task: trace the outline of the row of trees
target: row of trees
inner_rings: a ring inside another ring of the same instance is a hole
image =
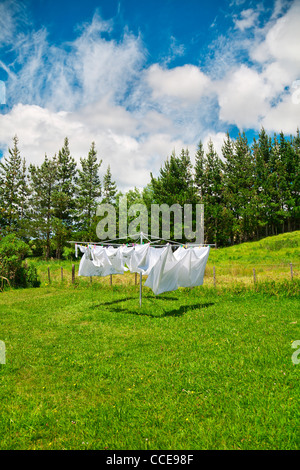
[[[188,149],[183,149],[178,157],[174,151],[161,167],[157,178],[150,174],[150,183],[141,190],[135,188],[126,193],[128,206],[134,203],[144,203],[151,215],[151,204],[204,204],[205,228],[205,241],[220,246],[259,238],[273,234],[300,229],[300,178],[299,174],[300,158],[300,137],[298,129],[295,136],[286,137],[283,133],[270,137],[263,128],[250,145],[244,133],[240,133],[234,141],[228,133],[223,145],[221,157],[217,154],[213,142],[209,141],[206,151],[200,141],[193,166]],[[90,241],[95,240],[97,223],[96,208],[99,203],[107,202],[115,205],[117,214],[119,200],[121,196],[112,177],[109,164],[102,182],[98,173],[103,161],[97,158],[96,144],[92,143],[87,157],[81,158],[79,168],[70,153],[67,137],[62,148],[52,159],[45,156],[41,165],[27,165],[18,148],[18,139],[15,135],[12,147],[0,162],[0,223],[3,235],[14,232],[34,246],[36,254],[60,258],[66,246],[66,240],[75,239]]]
[[[72,239],[75,235],[84,240],[90,240],[95,237],[95,216],[96,208],[101,199],[105,202],[114,202],[117,191],[116,183],[112,181],[111,171],[109,164],[102,183],[99,176],[99,171],[102,161],[97,158],[97,150],[92,142],[87,158],[80,158],[81,168],[77,168],[77,164],[70,153],[68,138],[65,138],[63,148],[51,159],[46,154],[41,165],[30,164],[27,168],[25,159],[21,158],[18,146],[18,139],[16,135],[13,139],[13,147],[8,150],[8,155],[3,158],[0,163],[0,224],[2,228],[2,236],[11,233],[18,233],[19,237],[30,242],[38,254],[43,253],[47,259],[54,255],[60,259],[67,240]]]
[[[195,158],[195,165],[192,167],[188,150],[183,150],[178,158],[174,152],[161,169],[159,176],[155,179],[151,174],[151,183],[153,190],[153,201],[171,204],[177,202],[181,204],[188,202],[204,204],[205,214],[205,242],[223,245],[258,239],[264,236],[300,229],[300,137],[298,128],[296,135],[287,138],[281,133],[271,138],[262,127],[257,139],[250,146],[245,133],[240,133],[233,142],[228,133],[222,147],[222,156],[218,156],[210,139],[206,153],[200,141]]]

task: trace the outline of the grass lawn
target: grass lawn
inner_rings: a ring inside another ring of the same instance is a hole
[[[134,286],[134,274],[110,286],[108,280],[90,283],[89,279],[79,280],[73,285],[58,282],[50,285],[44,280],[40,288],[0,292],[0,338],[6,345],[6,364],[0,365],[0,449],[194,449],[299,449],[299,365],[292,362],[292,342],[300,339],[299,322],[299,280],[258,284],[256,288],[238,285],[226,288],[205,286],[192,289],[181,289],[155,297],[149,289],[143,288],[143,305],[139,307],[139,286]]]

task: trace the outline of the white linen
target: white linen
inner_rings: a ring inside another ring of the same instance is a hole
[[[151,288],[155,295],[165,292],[175,290],[180,287],[191,287],[202,285],[203,281],[205,268],[209,254],[210,247],[179,247],[173,254],[171,244],[164,247],[153,247],[148,243],[144,245],[138,245],[131,247],[125,246],[121,246],[117,248],[88,245],[87,247],[78,246],[83,255],[79,267],[78,276],[106,276],[112,274],[122,274],[126,271],[137,273],[141,273],[148,276],[144,286]]]
[[[145,283],[145,286],[150,287],[154,293],[157,295],[164,292],[175,290],[180,287],[192,287],[202,285],[203,281],[205,268],[209,254],[209,246],[200,252],[196,253],[194,248],[189,248],[185,249],[185,253],[181,250],[177,255],[179,259],[176,259],[176,256],[172,252],[171,246],[169,246],[159,259],[157,263],[153,266]]]

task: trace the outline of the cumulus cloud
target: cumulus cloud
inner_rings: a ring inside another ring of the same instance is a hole
[[[153,64],[148,70],[146,80],[152,90],[152,95],[154,99],[157,99],[168,96],[188,102],[200,99],[209,85],[209,79],[198,67],[187,64],[183,66],[170,69],[165,69],[157,64]]]
[[[300,11],[300,3],[295,1],[285,15],[284,15],[277,19],[275,23],[270,23],[270,27],[266,34],[265,38],[250,52],[251,58],[261,63],[265,63],[271,61],[278,61],[284,63],[288,70],[299,72],[300,58],[299,51],[300,31],[299,27]]]
[[[234,124],[241,129],[252,129],[259,130],[263,124],[267,130],[273,132],[279,132],[284,129],[290,133],[294,133],[299,125],[300,117],[299,109],[293,104],[291,85],[300,75],[300,59],[298,45],[300,41],[300,3],[296,2],[290,4],[285,13],[279,16],[280,11],[287,7],[286,2],[277,1],[275,5],[274,11],[269,20],[262,28],[256,27],[251,41],[247,40],[243,42],[243,38],[238,38],[231,43],[237,47],[237,41],[241,40],[245,48],[248,52],[250,61],[242,64],[232,58],[223,76],[214,82],[219,104],[219,116],[221,120],[229,124]],[[249,20],[255,18],[254,11],[249,9],[241,12],[239,17],[246,21],[241,24],[234,20],[236,25],[241,30],[255,24]]]
[[[245,65],[241,65],[238,69],[231,71],[219,84],[218,91],[220,110],[220,119],[229,123],[235,124],[240,128],[246,128],[257,127],[261,117],[265,115],[269,108],[269,100],[271,96],[271,87],[261,74]]]
[[[135,185],[142,186],[148,184],[150,171],[157,174],[166,157],[175,149],[177,153],[188,146],[192,157],[200,138],[206,147],[210,137],[220,157],[227,126],[235,125],[242,129],[259,129],[262,125],[269,131],[294,133],[299,124],[300,106],[292,97],[296,90],[291,87],[300,76],[299,36],[300,6],[298,2],[289,5],[283,0],[277,0],[268,22],[261,27],[257,25],[261,9],[243,8],[245,2],[234,1],[235,8],[241,8],[240,12],[232,15],[233,28],[227,38],[222,37],[210,46],[211,60],[210,67],[200,67],[194,64],[171,67],[174,55],[184,57],[185,50],[175,37],[171,37],[170,60],[165,59],[163,63],[147,64],[147,52],[140,37],[132,35],[126,29],[118,42],[110,36],[114,26],[112,21],[105,21],[96,13],[89,23],[79,26],[76,40],[67,44],[50,44],[47,29],[33,30],[26,18],[25,9],[21,11],[16,2],[6,0],[0,4],[0,10],[6,13],[5,28],[0,30],[0,44],[8,44],[15,59],[0,65],[7,74],[6,97],[11,107],[9,112],[0,115],[0,147],[7,148],[13,136],[18,134],[20,150],[28,162],[41,163],[45,153],[51,157],[61,148],[65,137],[69,137],[71,153],[79,163],[79,158],[87,155],[91,142],[95,142],[99,157],[103,159],[103,172],[108,163],[120,189],[126,190]],[[17,24],[13,20],[17,13],[28,28],[17,34]],[[247,35],[250,27],[253,34]]]

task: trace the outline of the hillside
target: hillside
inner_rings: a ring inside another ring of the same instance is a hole
[[[253,284],[255,275],[255,282],[268,281],[282,281],[294,279],[298,279],[300,275],[300,231],[296,231],[275,236],[268,237],[259,241],[244,243],[239,245],[211,250],[207,265],[205,279],[205,284],[209,286],[230,286],[237,283],[246,285]],[[215,281],[213,270],[215,268]]]
[[[296,264],[300,263],[300,231],[295,231],[265,238],[259,241],[249,242],[225,248],[213,249],[211,251],[209,259],[209,263],[224,264],[222,263],[235,264],[277,264],[287,264],[291,263]]]

